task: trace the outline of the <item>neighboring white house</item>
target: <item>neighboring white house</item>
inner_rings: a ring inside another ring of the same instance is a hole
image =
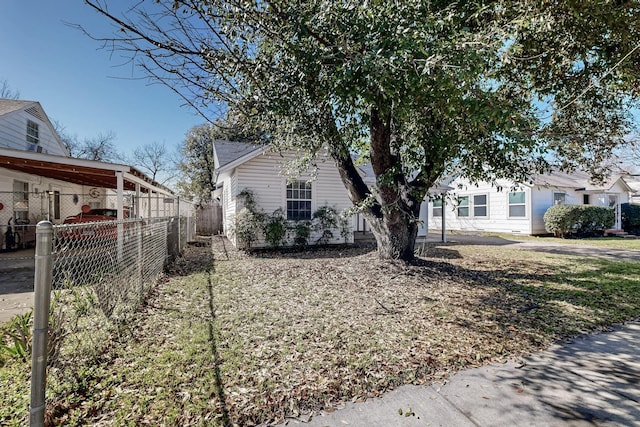
[[[554,172],[550,174],[536,176],[530,183],[515,184],[507,180],[498,181],[495,186],[487,182],[472,184],[462,178],[454,179],[450,185],[454,188],[446,197],[433,200],[429,203],[429,229],[441,229],[443,214],[447,230],[501,232],[534,235],[547,233],[544,226],[543,216],[547,209],[554,204],[583,204],[614,207],[616,214],[616,221],[612,229],[621,229],[620,205],[629,201],[629,187],[620,176],[612,177],[602,184],[592,184],[588,174],[580,172],[570,173]]]
[[[65,156],[69,155],[68,151],[39,102],[8,99],[0,99],[0,148],[6,148],[18,150]]]
[[[44,219],[60,225],[66,216],[80,214],[83,204],[91,207],[116,208],[121,214],[126,206],[133,208],[135,214],[142,216],[165,216],[178,207],[165,201],[174,199],[173,191],[155,182],[131,166],[71,158],[68,151],[60,139],[39,102],[0,99],[0,250],[4,249],[4,236],[10,221],[22,245],[30,245],[35,239],[35,224]],[[137,196],[138,203],[134,206],[127,203],[127,193]]]
[[[625,181],[629,186],[631,188],[629,202],[635,204],[640,204],[640,175],[625,175]]]

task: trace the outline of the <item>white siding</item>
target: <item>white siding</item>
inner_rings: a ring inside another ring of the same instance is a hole
[[[0,210],[0,225],[6,225],[9,219],[14,216],[13,205],[13,182],[18,181],[28,183],[29,197],[29,208],[28,215],[30,224],[34,225],[43,220],[48,219],[57,224],[61,223],[67,216],[76,215],[81,211],[81,206],[87,202],[85,195],[89,188],[70,183],[0,168],[0,202],[4,207]],[[54,218],[50,210],[48,191],[58,191],[60,195],[60,218]],[[72,196],[76,195],[77,199]]]
[[[223,182],[222,208],[223,212],[223,232],[235,245],[235,237],[232,233],[232,226],[235,220],[236,208],[236,204],[235,193],[232,191],[231,178],[227,177]]]
[[[280,175],[282,160],[279,155],[268,153],[259,156],[243,164],[236,169],[238,178],[237,189],[237,194],[245,189],[250,189],[253,193],[258,207],[268,214],[270,214],[278,208],[285,208],[285,191],[286,179]]]
[[[450,185],[457,188],[458,184],[463,184],[463,189],[450,191],[448,198],[445,202],[444,212],[447,230],[501,232],[527,234],[531,233],[530,221],[531,217],[531,196],[529,187],[522,187],[521,191],[525,191],[527,216],[520,218],[508,217],[508,197],[512,183],[507,181],[501,181],[502,191],[499,191],[489,183],[478,183],[478,185],[469,185],[467,181],[459,180]],[[487,216],[474,216],[473,195],[487,195]],[[469,217],[459,216],[456,201],[459,196],[469,196]],[[442,226],[442,221],[440,217],[433,217],[433,203],[429,201],[429,229],[438,233]]]
[[[41,152],[56,155],[67,156],[67,152],[63,149],[54,135],[54,131],[47,122],[40,119],[24,110],[20,110],[0,116],[0,147],[26,151],[38,151],[37,146],[41,147]],[[27,124],[28,120],[38,124],[39,144],[33,144],[26,141]]]
[[[566,192],[566,190],[553,189],[537,187],[531,189],[532,209],[533,218],[532,223],[532,234],[543,234],[547,232],[544,223],[544,214],[549,207],[553,205],[554,198],[554,193],[559,192]],[[565,202],[567,204],[576,204],[571,202],[576,202],[567,194]]]
[[[269,214],[278,209],[283,209],[286,213],[286,188],[287,180],[285,176],[281,175],[282,165],[290,155],[283,157],[277,153],[266,153],[256,157],[237,167],[233,176],[237,176],[237,183],[230,183],[235,195],[246,189],[253,192],[258,208]],[[334,208],[338,213],[352,206],[332,159],[320,157],[318,161],[318,168],[316,176],[312,183],[312,212],[325,205]],[[225,234],[230,229],[233,222],[232,211],[228,209],[224,219],[225,225]],[[339,235],[339,231],[334,231],[333,243],[343,242],[343,238]],[[302,173],[299,179],[306,180],[311,178],[311,173]],[[321,237],[311,234],[310,243]],[[265,243],[259,240],[253,246],[259,246]],[[226,182],[222,185],[227,186]]]

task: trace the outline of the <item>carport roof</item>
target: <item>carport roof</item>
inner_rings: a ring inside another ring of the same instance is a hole
[[[35,175],[83,185],[104,188],[117,189],[117,172],[122,172],[124,180],[124,190],[135,190],[136,183],[140,184],[143,192],[154,191],[166,194],[174,194],[171,190],[148,177],[138,170],[131,166],[59,156],[47,154],[0,148],[0,167]]]

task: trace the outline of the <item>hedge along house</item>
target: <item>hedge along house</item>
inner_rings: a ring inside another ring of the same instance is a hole
[[[551,205],[560,204],[608,206],[615,208],[616,221],[612,229],[621,229],[621,212],[620,205],[629,201],[629,187],[622,177],[615,175],[602,184],[593,184],[588,174],[581,172],[570,173],[555,172],[537,176],[528,183],[517,183],[507,180],[500,180],[493,185],[487,181],[474,184],[463,178],[455,178],[450,185],[454,189],[445,196],[433,200],[429,202],[430,224],[431,229],[441,229],[443,216],[448,230],[500,232],[532,235],[547,234],[542,216]]]

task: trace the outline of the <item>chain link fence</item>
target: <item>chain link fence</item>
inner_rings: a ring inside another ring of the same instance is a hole
[[[48,367],[47,380],[37,384],[32,383],[32,400],[30,414],[39,421],[45,418],[45,408],[56,406],[50,399],[44,402],[45,388],[74,380],[77,369],[85,369],[114,343],[126,338],[131,333],[129,325],[166,267],[181,251],[187,242],[195,238],[195,221],[192,217],[143,219],[139,218],[120,221],[106,221],[55,225],[52,229],[53,236],[46,240],[39,237],[36,251],[41,259],[45,258],[42,247],[51,261],[48,267],[41,267],[41,263],[36,262],[36,278],[34,322],[43,317],[48,318],[46,329],[46,343],[37,355],[35,343],[33,350],[32,372],[45,371],[37,368],[43,357]],[[47,300],[51,298],[38,309],[38,301]],[[41,286],[43,276],[46,286]]]
[[[84,359],[98,356],[113,337],[114,333],[132,317],[162,272],[169,255],[169,225],[172,219],[160,219],[152,220],[132,219],[132,220],[60,225],[54,227],[52,282],[53,291],[50,324],[49,364],[55,368],[53,372],[63,375],[65,370],[71,369]]]
[[[118,204],[118,195],[112,190],[94,188],[87,193],[64,193],[54,190],[42,191],[32,185],[33,191],[0,192],[0,252],[11,252],[35,248],[35,232],[37,223],[45,219],[57,225],[73,221],[73,217],[94,209],[109,212],[115,217]],[[135,194],[127,191],[123,196],[124,218],[167,218],[180,217],[193,223],[195,215],[195,209],[191,202],[181,200],[176,196],[167,196],[148,193]],[[16,253],[16,258],[30,256]]]

